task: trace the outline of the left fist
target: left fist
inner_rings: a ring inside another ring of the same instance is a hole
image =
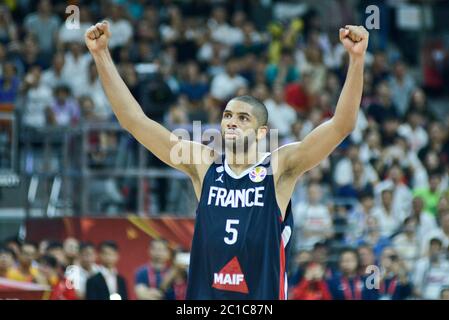
[[[364,55],[366,51],[368,46],[369,34],[367,30],[362,26],[345,25],[345,28],[340,28],[339,35],[340,40],[343,45],[350,55],[351,56],[355,57]]]

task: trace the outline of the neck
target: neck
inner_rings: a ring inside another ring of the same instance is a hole
[[[346,271],[345,273],[344,271],[344,276],[347,278],[353,278],[357,275],[356,271]]]
[[[164,268],[165,264],[161,262],[157,262],[153,261],[151,264],[152,267],[156,270],[162,270]]]
[[[242,154],[237,154],[230,150],[225,150],[225,156],[228,164],[231,169],[237,174],[239,174],[255,164],[260,161],[263,157],[265,153],[260,153],[255,150],[251,150],[251,147],[249,151]]]

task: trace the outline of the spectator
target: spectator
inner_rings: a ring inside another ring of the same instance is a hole
[[[391,192],[391,205],[389,202],[388,204],[393,212],[393,217],[401,223],[402,223],[404,218],[410,213],[413,196],[412,192],[406,183],[406,177],[402,168],[397,162],[394,162],[387,170],[387,174],[386,178],[375,186],[376,203],[381,206],[384,201],[390,201],[388,193],[385,197],[383,191]]]
[[[49,300],[76,300],[77,298],[75,290],[72,286],[68,285],[68,280],[64,277],[60,275],[61,271],[56,258],[50,255],[43,255],[39,260],[39,276],[37,282],[41,284],[50,286],[51,290]]]
[[[133,35],[133,29],[131,23],[124,18],[125,9],[124,11],[122,5],[116,3],[110,4],[109,10],[110,10],[108,19],[110,31],[112,36],[109,42],[109,47],[112,49],[125,45],[132,39]]]
[[[66,270],[66,277],[71,277],[75,280],[73,284],[75,288],[78,299],[85,299],[86,295],[86,285],[88,278],[89,278],[95,275],[100,271],[100,267],[96,263],[96,253],[94,245],[90,242],[86,242],[81,244],[79,248],[79,260],[77,265],[72,265],[71,268]]]
[[[0,247],[0,278],[9,278],[9,273],[12,269],[14,266],[15,261],[14,256],[14,252],[10,249],[6,247]]]
[[[445,286],[449,285],[449,262],[442,257],[442,241],[437,238],[432,238],[429,242],[429,247],[428,256],[421,258],[417,263],[413,275],[413,284],[415,288],[415,294],[418,298],[427,299],[438,299],[440,295],[441,289]]]
[[[428,251],[428,247],[429,241],[433,238],[438,238],[442,243],[443,247],[447,248],[449,245],[449,210],[445,210],[440,214],[439,221],[439,227],[431,230],[426,234],[424,234],[423,241],[422,252],[420,253],[424,254]]]
[[[167,242],[164,240],[154,240],[150,242],[149,251],[150,260],[148,264],[142,267],[136,272],[135,281],[135,290],[137,298],[141,300],[160,300],[164,298],[164,293],[161,288],[169,271],[168,263],[170,258],[170,253]]]
[[[33,34],[37,37],[39,44],[40,49],[46,54],[51,55],[51,51],[54,49],[61,20],[52,12],[53,8],[50,0],[40,0],[37,8],[37,12],[27,15],[24,22],[24,26],[26,31]]]
[[[0,78],[0,104],[15,104],[19,91],[20,87],[20,82],[15,65],[7,62],[3,66],[3,74]]]
[[[352,207],[348,214],[348,226],[346,236],[346,241],[350,244],[352,244],[359,238],[364,234],[367,224],[367,219],[372,215],[372,211],[374,207],[374,203],[373,196],[371,192],[367,191],[368,192],[361,193],[359,197],[360,203]]]
[[[299,80],[299,71],[296,67],[294,59],[291,51],[287,49],[283,49],[279,63],[275,64],[269,64],[266,69],[265,73],[267,82],[270,87],[282,87],[288,84]]]
[[[52,65],[50,68],[43,72],[42,77],[42,81],[44,85],[52,89],[56,88],[57,86],[64,85],[70,85],[71,81],[72,74],[68,72],[69,68],[65,61],[65,55],[61,52],[56,52],[53,58]]]
[[[430,173],[429,180],[429,188],[418,188],[414,190],[413,195],[421,197],[423,199],[424,203],[425,210],[431,214],[436,217],[437,211],[437,205],[439,201],[441,196],[441,192],[439,189],[441,181],[441,173],[438,171],[434,171]]]
[[[428,143],[429,138],[427,132],[424,127],[425,123],[425,116],[420,112],[414,109],[408,111],[406,115],[406,122],[400,125],[398,129],[398,134],[406,139],[412,151],[417,154],[421,149],[425,147]]]
[[[317,263],[310,263],[307,267],[303,278],[298,285],[294,286],[291,290],[289,296],[289,300],[331,300],[332,298],[326,282],[324,278],[325,274],[323,266]]]
[[[92,83],[89,83],[89,70],[92,59],[88,53],[84,52],[84,48],[81,44],[76,42],[73,42],[69,44],[68,50],[65,54],[64,60],[65,72],[69,77],[69,85],[72,91],[75,96],[80,96],[86,92],[82,90],[87,86],[90,86],[89,89],[92,92],[97,92],[97,88],[92,86]]]
[[[226,68],[225,72],[220,73],[215,76],[212,81],[210,90],[212,97],[222,102],[225,102],[236,93],[237,90],[242,87],[246,87],[247,83],[245,79],[242,76],[238,75],[239,67],[238,61],[234,58],[229,58],[226,63]]]
[[[86,300],[127,300],[128,298],[126,281],[118,272],[116,268],[119,258],[118,245],[113,241],[103,241],[99,247],[100,255],[99,255],[101,264],[99,272],[88,279],[86,283]]]
[[[97,70],[94,62],[92,60],[88,66],[88,72],[87,77],[84,81],[83,85],[78,86],[78,88],[75,92],[75,95],[89,97],[93,100],[95,108],[94,109],[94,113],[98,119],[104,121],[110,119],[113,114],[106,96],[102,88],[101,83],[99,79]]]
[[[392,100],[397,109],[398,114],[402,117],[407,113],[410,101],[411,96],[415,88],[415,82],[412,77],[407,71],[406,65],[403,61],[399,60],[395,63],[393,69],[393,73],[389,79],[389,85],[391,89],[392,95]]]
[[[377,218],[373,215],[368,217],[366,227],[364,234],[360,237],[356,243],[358,245],[368,245],[372,247],[374,253],[377,261],[379,259],[380,255],[384,248],[391,245],[389,238],[382,236],[380,230],[379,224]]]
[[[63,248],[65,256],[67,261],[67,265],[74,265],[78,263],[79,253],[79,244],[78,240],[72,237],[68,237],[70,238],[65,239],[63,243]]]
[[[328,281],[328,285],[333,299],[336,300],[373,300],[377,298],[376,290],[367,288],[365,279],[358,274],[359,266],[360,265],[359,258],[356,251],[351,249],[344,249],[341,253],[339,259],[339,271],[333,278]]]
[[[184,94],[192,101],[197,101],[202,100],[209,90],[209,87],[207,82],[207,78],[199,72],[198,64],[191,62],[187,64],[185,71],[185,81],[180,82],[180,94]]]
[[[294,109],[285,102],[284,97],[284,93],[281,87],[277,86],[273,88],[273,98],[268,98],[270,99],[264,101],[265,106],[267,107],[268,115],[268,123],[271,129],[278,129],[279,138],[285,138],[291,134],[291,129],[292,125],[296,122],[296,113]]]
[[[46,254],[55,257],[59,265],[64,269],[68,266],[68,262],[64,252],[63,244],[61,242],[57,241],[50,241],[47,247]]]
[[[290,275],[289,282],[288,280],[289,285],[293,286],[297,285],[302,278],[303,278],[305,270],[307,266],[312,260],[312,256],[311,251],[305,250],[299,250],[301,251],[297,251],[294,257],[294,260],[290,269],[291,271],[289,277]]]
[[[398,229],[402,222],[400,215],[400,212],[394,211],[393,206],[393,193],[391,189],[384,189],[381,194],[381,204],[373,209],[373,215],[379,223],[379,227],[381,236],[386,237],[391,237]]]
[[[403,261],[393,249],[386,247],[382,253],[381,260],[381,265],[383,272],[380,282],[379,290],[380,300],[407,300],[412,294],[412,287],[407,274],[407,269]]]
[[[359,273],[362,274],[366,274],[369,268],[373,266],[377,266],[378,265],[374,253],[373,248],[369,245],[363,244],[357,247],[357,251],[359,258],[360,265],[359,268]]]
[[[20,249],[20,253],[18,257],[18,262],[17,266],[13,267],[8,273],[8,279],[25,282],[34,282],[39,275],[39,270],[33,265],[35,262],[37,251],[36,247],[33,243],[26,242],[21,245]]]
[[[383,124],[386,119],[399,118],[399,114],[396,112],[397,108],[394,104],[391,97],[391,90],[388,85],[384,81],[377,86],[376,91],[378,97],[377,101],[370,105],[367,110],[367,116],[370,121],[375,121],[376,123]]]
[[[52,116],[54,123],[59,126],[75,126],[78,122],[80,118],[80,110],[77,101],[71,97],[71,93],[69,87],[63,85],[55,88],[54,93],[54,100],[51,106]]]
[[[429,213],[424,210],[424,203],[422,198],[418,196],[414,196],[412,203],[412,211],[410,217],[416,220],[416,228],[417,228],[416,232],[418,239],[424,239],[425,236],[434,231],[437,227],[436,219],[433,215]]]
[[[30,69],[30,72],[26,75],[22,89],[24,96],[25,103],[24,107],[22,120],[25,127],[38,129],[46,126],[49,106],[50,108],[52,96],[51,89],[43,84],[41,80],[41,67],[36,65]]]
[[[417,228],[416,221],[414,217],[410,216],[405,219],[402,228],[402,232],[395,236],[392,241],[392,246],[396,251],[400,259],[404,261],[405,266],[409,272],[412,270],[415,263],[420,256],[420,252],[421,244],[416,232]]]
[[[315,183],[309,186],[308,193],[308,202],[300,203],[293,209],[294,218],[297,222],[296,226],[297,238],[296,249],[311,249],[318,242],[331,238],[333,233],[332,228],[332,220],[331,215],[328,209],[325,205],[321,204],[322,194],[321,188],[319,184]]]

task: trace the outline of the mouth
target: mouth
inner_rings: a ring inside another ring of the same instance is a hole
[[[237,132],[234,130],[228,130],[226,131],[225,131],[224,135],[226,139],[234,139],[238,137],[239,136]]]

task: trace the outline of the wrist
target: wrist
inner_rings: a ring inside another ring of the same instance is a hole
[[[111,58],[110,53],[108,49],[109,48],[105,48],[105,49],[96,50],[91,52],[92,56],[95,61],[99,61],[109,59]]]
[[[360,54],[354,55],[356,54],[350,54],[349,57],[350,64],[364,64],[365,58],[365,53],[358,55]]]

